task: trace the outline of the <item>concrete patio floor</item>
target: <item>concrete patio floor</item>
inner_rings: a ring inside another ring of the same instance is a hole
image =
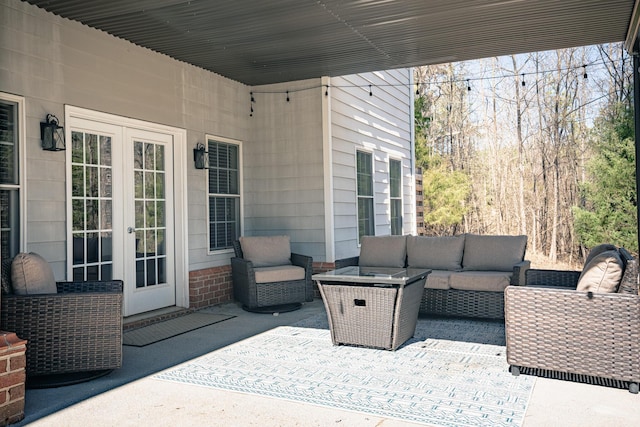
[[[25,419],[14,426],[199,426],[380,426],[388,427],[417,425],[403,421],[264,397],[159,381],[147,378],[152,374],[278,326],[292,324],[299,320],[324,312],[322,300],[315,300],[297,311],[275,315],[248,313],[235,304],[227,304],[206,309],[210,312],[233,315],[235,318],[140,348],[125,346],[123,367],[103,377],[89,382],[57,388],[27,390],[25,399]],[[632,394],[625,390],[539,378],[537,378],[523,426],[634,426],[640,424],[640,394]]]

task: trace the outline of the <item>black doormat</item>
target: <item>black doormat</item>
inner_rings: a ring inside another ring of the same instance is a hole
[[[230,319],[236,316],[228,315],[196,312],[136,329],[125,332],[123,336],[123,345],[141,347],[160,341],[191,331]]]

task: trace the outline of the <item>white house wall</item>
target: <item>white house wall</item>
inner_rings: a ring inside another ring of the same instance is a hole
[[[189,270],[228,264],[228,254],[216,256],[207,255],[206,173],[193,167],[191,149],[208,134],[244,141],[248,139],[248,87],[199,68],[180,62],[75,22],[61,18],[19,0],[0,0],[0,91],[25,97],[26,114],[27,202],[27,235],[26,250],[40,253],[51,262],[57,279],[65,278],[66,229],[65,214],[65,152],[49,152],[41,150],[39,123],[50,113],[64,119],[64,104],[186,129],[187,133],[187,165],[189,233]]]
[[[325,261],[325,230],[324,213],[322,99],[324,92],[319,78],[300,82],[253,87],[254,111],[250,119],[251,135],[244,147],[244,232],[248,235],[265,235],[282,234],[291,235],[292,251],[312,256],[315,261]],[[248,115],[248,97],[245,101],[245,115]]]
[[[26,139],[25,143],[26,169],[26,250],[40,253],[51,262],[57,279],[65,278],[66,230],[66,166],[64,153],[43,151],[40,147],[40,123],[49,113],[64,119],[66,105],[186,129],[186,151],[188,235],[188,269],[192,271],[229,264],[229,252],[209,254],[207,236],[207,185],[205,171],[193,168],[191,149],[198,143],[205,143],[205,135],[241,141],[243,155],[243,232],[248,235],[291,234],[294,251],[311,255],[317,261],[329,261],[326,254],[335,254],[336,258],[357,254],[357,207],[355,189],[355,147],[373,150],[375,161],[375,210],[376,234],[389,234],[388,157],[402,160],[405,233],[410,232],[414,220],[411,152],[412,130],[410,70],[400,70],[286,83],[253,88],[138,46],[76,22],[64,19],[19,0],[0,0],[0,91],[24,97]],[[330,131],[332,181],[325,179],[325,154],[327,117]],[[326,182],[333,182],[333,205],[331,210],[325,206]],[[255,91],[254,113],[250,116],[250,91]],[[334,212],[333,221],[326,221],[324,212]],[[331,85],[327,99],[323,84],[328,81]],[[373,96],[369,96],[368,84],[372,84]],[[330,233],[327,224],[334,225]]]
[[[402,164],[403,194],[403,234],[415,232],[415,197],[413,171],[413,116],[411,106],[413,102],[411,69],[403,69],[331,78],[331,120],[333,171],[334,234],[336,259],[357,255],[359,251],[358,246],[357,206],[356,181],[356,149],[372,152],[374,163],[374,191],[375,235],[387,235],[391,233],[389,187],[389,159],[400,160]]]

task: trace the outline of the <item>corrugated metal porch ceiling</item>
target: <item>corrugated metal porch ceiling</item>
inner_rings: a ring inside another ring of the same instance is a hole
[[[64,17],[78,21],[145,47],[249,85],[255,85],[422,65],[625,40],[634,11],[634,0],[287,0],[28,0],[28,2]]]

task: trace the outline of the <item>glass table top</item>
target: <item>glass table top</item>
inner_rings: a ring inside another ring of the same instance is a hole
[[[420,279],[429,274],[431,270],[422,268],[399,268],[377,267],[369,267],[350,266],[313,275],[313,280],[332,282],[382,283],[395,284],[405,283]]]

